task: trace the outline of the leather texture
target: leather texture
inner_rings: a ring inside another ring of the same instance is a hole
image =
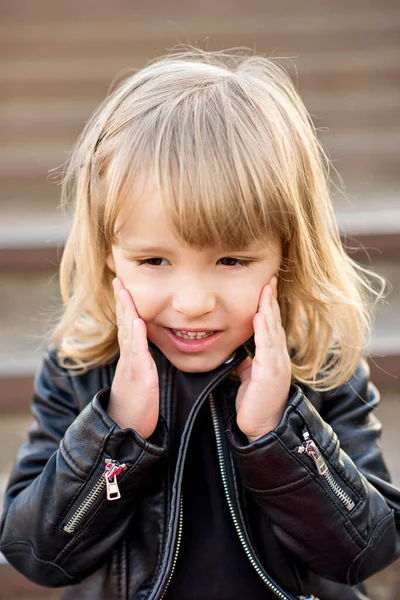
[[[227,376],[249,354],[248,346],[238,348],[232,361],[208,373],[184,374],[192,403],[174,462],[167,451],[174,431],[173,414],[175,369],[155,346],[150,347],[160,376],[160,414],[156,430],[147,441],[132,429],[121,430],[107,415],[107,404],[117,361],[76,376],[59,365],[55,349],[51,346],[35,379],[32,409],[35,420],[26,443],[20,448],[8,485],[0,532],[0,549],[12,565],[32,581],[48,587],[66,587],[63,599],[160,600],[170,575],[177,536],[180,494],[186,453],[196,414],[212,392],[215,398],[230,489],[247,538],[262,567],[291,598],[312,593],[323,600],[350,600],[365,598],[361,582],[394,561],[400,555],[400,491],[392,485],[380,449],[381,426],[373,413],[380,396],[370,381],[367,364],[363,360],[351,380],[336,390],[324,393],[293,384],[283,418],[275,430],[250,444],[235,423],[235,390]],[[101,494],[72,535],[62,529],[100,479],[107,456],[128,466],[118,477],[121,499],[110,502]],[[355,503],[350,512],[318,472],[312,458],[298,452],[307,429],[340,489]]]

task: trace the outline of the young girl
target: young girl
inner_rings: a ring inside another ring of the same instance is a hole
[[[326,164],[307,112],[284,70],[267,58],[190,50],[164,57],[131,76],[110,94],[87,124],[68,162],[63,195],[74,203],[74,223],[61,262],[60,281],[65,308],[34,384],[33,412],[36,421],[19,453],[9,482],[1,531],[1,550],[11,564],[35,582],[51,587],[66,586],[65,599],[195,600],[294,599],[348,600],[365,597],[361,582],[396,559],[399,554],[400,491],[393,487],[380,452],[380,425],[371,412],[379,401],[360,353],[369,324],[369,306],[374,292],[363,271],[343,251],[329,200]]]

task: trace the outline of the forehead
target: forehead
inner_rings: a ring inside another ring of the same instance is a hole
[[[232,218],[228,210],[222,204],[216,212],[214,205],[210,212],[201,216],[194,205],[197,201],[186,195],[183,200],[184,208],[182,212],[182,204],[175,204],[173,198],[167,196],[167,202],[156,184],[154,176],[150,174],[135,181],[128,196],[122,206],[115,225],[117,243],[123,248],[131,249],[135,246],[145,247],[154,246],[180,250],[184,248],[203,249],[262,251],[273,242],[279,241],[279,236],[270,234],[261,238],[253,235],[246,235],[243,230],[244,226],[240,225],[241,218],[232,223]],[[227,222],[231,228],[234,224],[233,235],[229,235],[225,226]],[[203,205],[208,205],[206,200]]]
[[[168,241],[172,242],[175,237],[169,225],[163,204],[156,187],[151,178],[148,179],[137,186],[131,197],[126,200],[122,208],[116,224],[119,232],[118,237],[121,244],[133,241],[138,238],[143,239],[149,242],[156,242],[160,245]]]

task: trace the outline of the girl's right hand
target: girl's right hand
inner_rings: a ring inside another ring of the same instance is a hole
[[[139,316],[130,293],[124,286],[120,278],[114,278],[113,283],[118,331],[118,341],[120,349],[120,354],[111,388],[110,398],[107,413],[121,428],[133,428],[144,440],[151,436],[157,425],[159,413],[159,383],[157,369],[148,348],[146,324]]]

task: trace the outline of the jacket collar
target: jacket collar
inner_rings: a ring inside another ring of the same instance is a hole
[[[189,393],[193,400],[201,395],[204,390],[210,388],[213,382],[219,382],[225,377],[229,375],[247,356],[254,357],[255,347],[254,336],[251,336],[247,341],[236,349],[226,361],[214,369],[208,372],[192,373],[183,372],[175,368],[156,345],[149,341],[149,347],[158,370],[159,374],[163,373],[168,367],[173,370],[174,374],[179,373],[180,380],[184,381]]]

